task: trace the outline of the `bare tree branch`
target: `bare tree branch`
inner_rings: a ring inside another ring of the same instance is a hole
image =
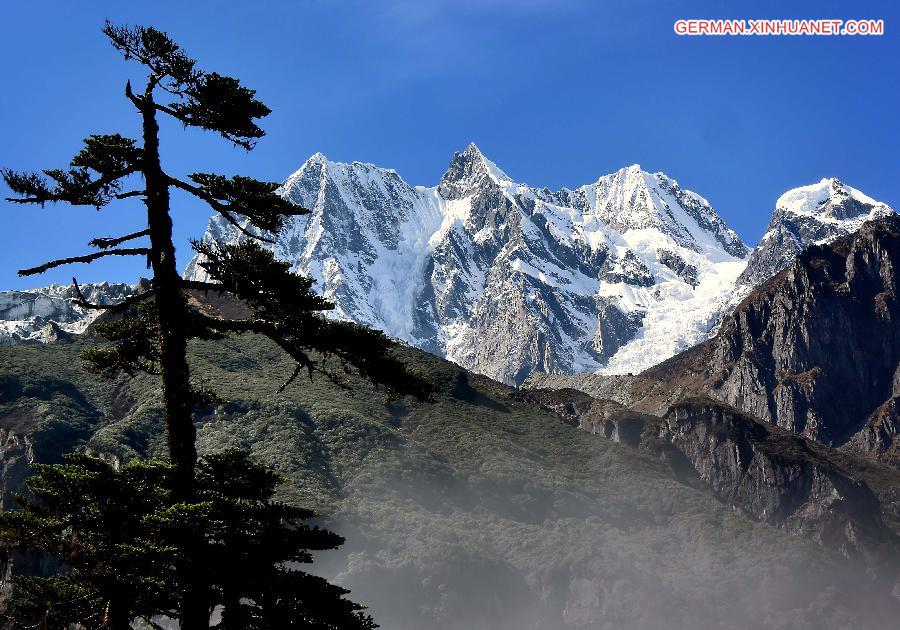
[[[127,310],[131,306],[152,297],[156,292],[152,289],[145,292],[131,296],[119,303],[107,305],[88,302],[74,276],[72,280],[77,297],[71,299],[72,303],[83,308],[94,310],[105,310],[114,312]]]
[[[222,203],[207,193],[202,189],[172,177],[167,177],[170,184],[195,196],[206,202],[212,208],[220,214],[231,224],[247,236],[267,243],[274,244],[274,240],[251,232],[241,225],[239,221],[235,218],[233,213],[239,211],[231,206]]]
[[[115,249],[107,250],[86,255],[73,257],[50,261],[36,267],[18,270],[18,275],[23,276],[27,276],[39,274],[53,268],[68,264],[79,263],[89,263],[102,257],[115,255],[119,256],[150,255],[151,251],[149,248],[127,248],[123,249]]]
[[[134,94],[131,86],[130,79],[126,83],[125,91],[125,95],[129,98],[138,110],[143,110],[143,100],[139,97]]]
[[[279,393],[283,392],[297,377],[304,367],[308,368],[310,379],[312,379],[313,370],[311,365],[304,366],[304,365],[298,362],[295,367],[291,375],[276,391]]]
[[[145,195],[147,191],[143,190],[134,190],[136,191],[131,191],[123,193],[115,194],[115,198],[119,200],[137,196]]]
[[[150,231],[149,229],[143,230],[119,237],[110,237],[106,238],[100,237],[92,240],[87,244],[90,246],[105,249],[116,246],[124,242],[149,235]]]

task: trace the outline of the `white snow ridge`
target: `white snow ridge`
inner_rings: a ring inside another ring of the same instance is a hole
[[[825,178],[818,183],[793,189],[785,193],[777,200],[775,210],[766,232],[752,253],[747,267],[740,277],[739,282],[744,293],[789,265],[797,254],[810,245],[827,243],[858,230],[864,223],[893,213],[892,208],[833,178]]]
[[[584,371],[638,372],[704,339],[734,295],[735,281],[746,265],[748,249],[702,196],[684,189],[662,173],[649,174],[635,164],[574,190],[548,191],[516,182],[472,145],[455,156],[437,186],[411,187],[395,171],[357,162],[336,163],[317,153],[283,183],[280,194],[312,210],[311,214],[292,218],[272,249],[279,258],[292,262],[296,271],[315,277],[320,291],[337,305],[332,315],[379,328],[397,338],[504,382],[520,383],[533,371],[568,373]],[[224,242],[239,238],[238,231],[220,219],[211,219],[206,237]],[[185,275],[199,280],[204,275],[193,260]]]
[[[60,335],[82,333],[101,311],[85,309],[71,302],[76,296],[74,286],[53,285],[43,288],[19,291],[0,291],[0,346],[24,343],[44,343],[56,340]],[[89,301],[100,304],[115,304],[135,293],[136,286],[103,282],[96,284],[86,284],[81,286],[82,293]]]
[[[319,291],[336,305],[328,315],[369,325],[405,342],[451,360],[468,369],[508,383],[520,384],[533,372],[563,373],[596,372],[615,374],[640,372],[709,337],[725,312],[762,281],[786,267],[801,249],[853,232],[864,223],[894,211],[834,178],[792,190],[779,197],[766,235],[751,253],[705,199],[662,173],[649,173],[634,164],[578,188],[553,191],[516,182],[472,144],[454,158],[436,186],[410,186],[393,170],[357,162],[349,164],[330,161],[320,153],[313,155],[278,189],[282,195],[312,212],[291,218],[271,249],[297,272],[315,277]],[[0,345],[51,341],[84,331],[97,314],[72,305],[73,288],[53,286],[39,290],[0,292]],[[103,284],[82,287],[92,302],[115,303],[134,293],[135,286]],[[243,237],[236,228],[214,216],[203,238],[227,243]],[[185,277],[202,280],[206,275],[194,259],[186,266]]]

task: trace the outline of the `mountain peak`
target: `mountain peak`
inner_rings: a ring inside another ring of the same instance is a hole
[[[483,154],[474,141],[469,143],[465,150],[463,152],[464,155],[475,157],[484,157]]]
[[[466,148],[462,153],[456,152],[447,170],[442,177],[439,184],[439,189],[446,198],[458,198],[464,196],[468,192],[487,183],[492,183],[505,187],[513,183],[512,179],[492,161],[486,157],[473,141]]]
[[[885,204],[877,201],[834,177],[829,177],[812,184],[791,189],[777,199],[773,216],[766,232],[752,254],[747,267],[739,279],[739,283],[746,286],[753,286],[774,275],[791,263],[795,255],[810,245],[826,243],[858,230],[867,222],[893,214],[893,210]]]
[[[632,230],[654,229],[671,238],[678,244],[698,252],[711,248],[720,250],[736,258],[744,258],[748,250],[736,234],[725,224],[708,201],[698,194],[681,188],[676,181],[661,173],[650,174],[644,171],[638,163],[601,177],[595,183],[579,188],[588,210],[614,229],[622,233]]]
[[[491,160],[487,158],[474,142],[470,142],[462,155],[468,160],[483,166],[489,175],[496,181],[513,181],[510,177]]]
[[[792,189],[783,194],[776,202],[776,213],[780,212],[795,215],[818,216],[835,220],[846,220],[869,214],[876,206],[888,209],[886,205],[875,200],[854,188],[833,177],[820,179],[817,183]]]

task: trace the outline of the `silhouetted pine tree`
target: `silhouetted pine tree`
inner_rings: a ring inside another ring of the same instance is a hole
[[[361,607],[343,598],[347,591],[324,580],[292,567],[293,563],[312,563],[310,551],[333,549],[344,543],[343,538],[329,531],[302,523],[313,516],[313,512],[274,501],[275,489],[283,481],[278,475],[251,460],[245,451],[230,450],[200,459],[197,478],[198,498],[202,507],[191,515],[197,530],[203,532],[202,545],[192,559],[201,562],[208,572],[219,603],[223,606],[221,628],[236,629],[293,628],[315,630],[371,629],[376,627],[372,620],[361,612]],[[171,535],[178,536],[185,518],[171,512],[156,525],[170,528]],[[165,533],[159,539],[170,539]]]
[[[15,576],[12,581],[16,591],[10,613],[20,626],[36,625],[41,628],[65,628],[77,623],[89,628],[129,628],[132,620],[167,613],[177,617],[179,596],[172,588],[172,577],[177,574],[172,553],[147,527],[148,516],[173,504],[172,492],[168,490],[171,465],[163,462],[131,462],[117,470],[105,461],[82,454],[68,454],[64,464],[34,465],[35,473],[25,481],[30,493],[15,496],[21,509],[0,513],[0,535],[6,544],[23,551],[39,551],[65,564],[65,573],[48,577]]]
[[[124,91],[142,122],[142,142],[115,134],[89,136],[68,169],[45,170],[42,175],[3,170],[2,175],[21,203],[64,202],[101,208],[115,200],[140,196],[147,208],[147,225],[127,235],[95,239],[88,244],[97,251],[20,270],[20,275],[33,275],[68,263],[88,263],[105,256],[145,256],[153,275],[147,290],[114,307],[87,303],[74,280],[80,306],[126,313],[124,318],[97,327],[111,345],[91,349],[82,354],[89,369],[99,374],[142,371],[161,376],[169,456],[173,467],[170,489],[175,500],[187,505],[197,502],[195,432],[192,417],[193,407],[208,402],[208,394],[192,390],[186,349],[189,338],[214,338],[233,333],[256,333],[269,337],[297,362],[285,386],[302,371],[319,372],[340,383],[342,373],[353,371],[398,393],[429,397],[430,385],[389,354],[394,343],[379,331],[322,317],[333,306],[312,291],[312,280],[296,275],[258,243],[268,241],[283,226],[284,216],[309,212],[276,195],[277,184],[236,176],[195,173],[182,180],[165,171],[160,160],[159,115],[172,117],[184,125],[213,131],[247,151],[265,134],[256,122],[271,111],[236,79],[201,70],[165,33],[149,27],[117,27],[107,22],[102,31],[125,58],[139,62],[147,69],[146,85],[136,93],[129,80]],[[211,281],[191,282],[180,278],[176,262],[169,194],[173,187],[203,200],[246,237],[237,245],[194,243]],[[182,589],[178,612],[183,630],[207,627],[214,596],[206,579],[206,567],[190,558],[191,545],[198,548],[196,535],[183,550],[178,579]],[[244,320],[230,320],[209,316],[190,306],[184,294],[188,289],[229,293],[249,305],[252,314]],[[279,610],[301,610],[303,598],[277,603]],[[300,578],[273,575],[274,581],[285,585]],[[122,247],[143,238],[148,245]],[[125,183],[138,180],[137,188],[126,190]]]
[[[66,562],[67,572],[49,577],[16,576],[13,583],[22,594],[13,601],[11,614],[20,624],[63,629],[74,623],[89,628],[126,629],[135,618],[150,623],[159,615],[178,618],[181,593],[186,586],[178,567],[184,562],[202,563],[212,603],[221,605],[222,619],[216,627],[229,630],[257,628],[344,629],[368,630],[376,627],[360,606],[343,598],[347,591],[286,563],[311,563],[311,551],[337,548],[344,540],[332,532],[304,524],[314,513],[273,500],[280,477],[235,449],[198,460],[194,502],[180,502],[171,490],[175,469],[165,461],[131,462],[117,468],[102,459],[71,453],[64,464],[35,466],[37,472],[26,481],[30,493],[16,496],[21,509],[0,514],[0,538],[17,541],[21,550],[37,550]]]

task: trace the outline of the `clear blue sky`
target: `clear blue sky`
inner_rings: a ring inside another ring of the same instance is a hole
[[[136,117],[121,93],[127,76],[137,77],[137,66],[123,62],[98,31],[104,19],[155,26],[169,32],[202,67],[238,77],[275,111],[262,122],[269,135],[249,154],[207,133],[164,127],[164,157],[171,172],[216,171],[281,181],[316,150],[340,161],[360,160],[395,168],[410,184],[435,184],[454,153],[473,141],[515,179],[552,188],[580,185],[630,163],[665,172],[706,197],[749,244],[754,244],[763,231],[778,196],[787,189],[832,175],[900,209],[900,106],[900,4],[893,2],[604,2],[589,0],[407,0],[396,2],[360,0],[90,2],[4,2],[0,24],[0,53],[5,61],[0,80],[0,165],[26,170],[66,165],[86,134],[117,132],[136,136]],[[21,207],[3,203],[3,246],[0,250],[0,290],[68,281],[74,270],[81,281],[135,280],[143,265],[112,260],[20,280],[14,269],[85,251],[92,236],[124,233],[141,224],[141,207],[133,200],[101,211],[63,206]],[[674,20],[687,17],[883,18],[887,34],[870,38],[685,38],[673,34]],[[181,267],[189,260],[187,238],[201,236],[210,212],[199,202],[176,198],[176,235]]]

